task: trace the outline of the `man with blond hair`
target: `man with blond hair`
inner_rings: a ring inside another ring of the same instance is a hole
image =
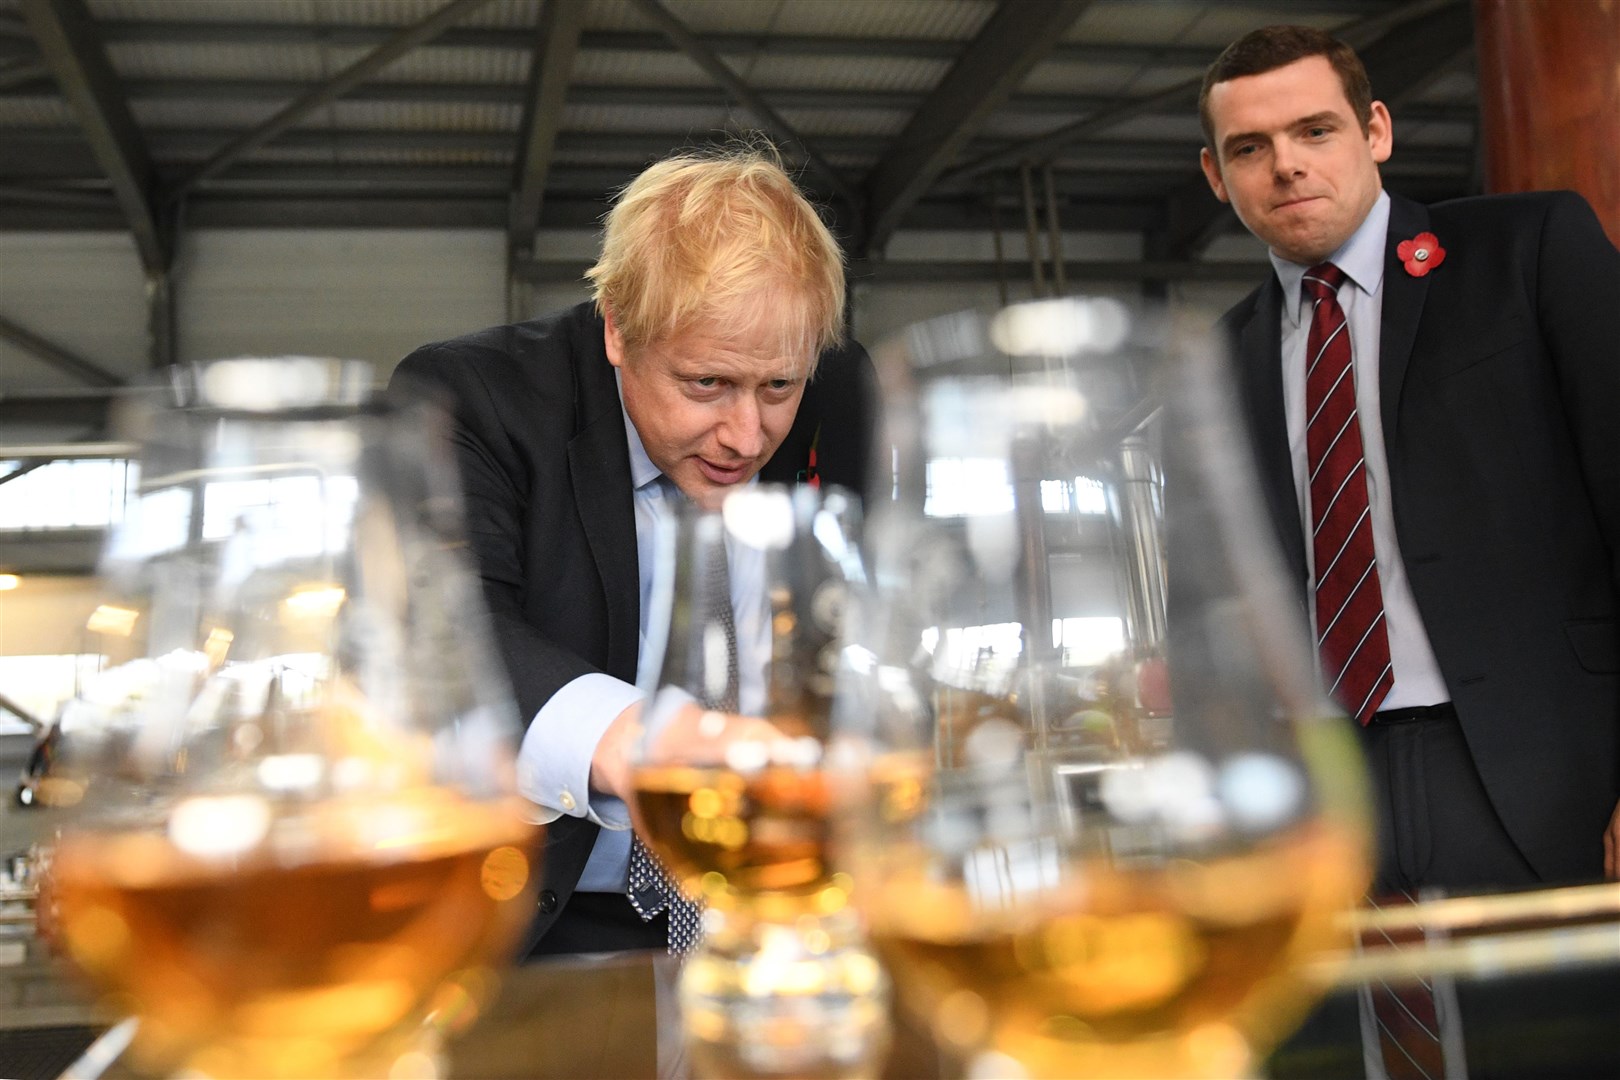
[[[745,148],[673,157],[652,165],[620,193],[606,219],[601,256],[588,272],[595,298],[564,312],[419,348],[399,365],[395,382],[424,384],[450,401],[466,500],[468,530],[500,648],[528,727],[519,755],[518,787],[549,823],[537,918],[524,948],[528,956],[657,948],[677,938],[664,903],[629,896],[629,757],[642,702],[636,683],[652,579],[654,530],[685,499],[708,506],[749,481],[810,479],[861,488],[875,409],[875,382],[864,350],[844,340],[845,279],[842,253],[832,236],[771,152]],[[678,921],[691,921],[691,910],[670,899]],[[734,580],[733,597],[749,586]]]

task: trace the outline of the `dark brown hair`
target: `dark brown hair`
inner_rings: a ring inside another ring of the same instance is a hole
[[[1339,75],[1347,99],[1364,133],[1368,130],[1371,117],[1371,88],[1365,69],[1356,53],[1347,45],[1323,31],[1310,27],[1287,25],[1275,25],[1254,30],[1228,46],[1209,68],[1204,77],[1199,97],[1199,113],[1206,144],[1218,156],[1213,121],[1209,109],[1209,95],[1216,84],[1237,78],[1265,73],[1313,56],[1324,56]]]

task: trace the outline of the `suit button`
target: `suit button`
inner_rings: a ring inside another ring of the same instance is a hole
[[[538,903],[539,911],[543,914],[550,914],[556,911],[558,904],[558,898],[553,890],[544,890],[539,894]]]

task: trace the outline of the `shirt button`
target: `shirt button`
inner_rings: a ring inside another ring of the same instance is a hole
[[[576,802],[571,793],[565,790],[561,794],[559,801],[561,808],[565,811],[572,811],[576,807]]]

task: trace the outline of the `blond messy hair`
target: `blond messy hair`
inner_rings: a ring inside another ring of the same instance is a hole
[[[621,191],[606,218],[601,256],[588,272],[598,312],[610,315],[631,357],[654,341],[670,340],[694,330],[726,336],[766,320],[778,330],[780,355],[814,358],[842,340],[845,296],[844,261],[840,246],[782,167],[779,155],[769,146],[735,146],[678,155],[653,164]]]

